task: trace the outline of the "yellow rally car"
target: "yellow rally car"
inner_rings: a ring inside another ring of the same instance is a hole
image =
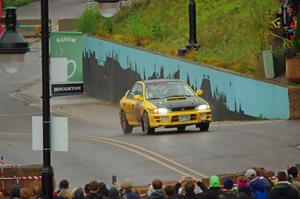
[[[139,81],[135,83],[131,90],[128,90],[125,95],[120,101],[120,117],[122,129],[125,134],[132,133],[133,127],[142,126],[143,131],[152,135],[157,127],[176,128],[180,131],[185,130],[186,126],[195,125],[202,131],[207,131],[212,118],[212,115],[210,107],[206,101],[199,96],[202,94],[202,90],[197,90],[196,93],[186,83],[181,80],[160,79],[158,80],[153,80]]]

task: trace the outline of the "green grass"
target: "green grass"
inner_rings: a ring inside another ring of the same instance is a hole
[[[10,6],[17,7],[21,6],[26,5],[35,1],[37,0],[3,0],[3,5],[2,7],[4,8]]]
[[[275,0],[202,0],[196,0],[197,8],[197,39],[202,48],[198,51],[189,53],[186,58],[201,63],[205,63],[247,74],[259,77],[263,77],[263,70],[259,62],[259,54],[262,50],[269,49],[269,36],[268,31],[269,23],[273,17],[279,6]],[[188,0],[134,0],[131,5],[123,8],[113,17],[108,19],[101,17],[97,26],[98,30],[96,35],[108,38],[129,44],[143,46],[148,49],[172,55],[177,55],[177,49],[185,47],[188,42],[189,23],[188,22]]]

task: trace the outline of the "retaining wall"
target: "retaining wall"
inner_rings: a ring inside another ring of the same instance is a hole
[[[273,84],[269,82],[256,80],[209,66],[199,64],[191,62],[175,57],[161,55],[130,47],[113,42],[87,36],[84,36],[84,74],[85,94],[104,100],[109,100],[117,103],[124,94],[137,80],[146,79],[169,78],[176,78],[184,80],[195,89],[202,89],[205,93],[201,96],[207,100],[212,107],[215,120],[232,120],[277,119],[288,119],[292,116],[297,116],[290,106],[289,95],[293,95],[295,91],[291,91],[286,87]]]

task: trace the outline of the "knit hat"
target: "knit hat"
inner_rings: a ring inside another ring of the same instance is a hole
[[[252,169],[248,169],[245,174],[245,176],[246,176],[251,180],[255,178],[256,176],[256,171]]]
[[[220,187],[220,180],[218,176],[211,176],[209,182],[209,187],[212,188],[212,187],[216,188]]]
[[[290,167],[287,172],[288,172],[288,176],[292,176],[293,178],[297,178],[298,176],[298,172],[297,168],[293,166],[294,167]]]
[[[226,179],[225,177],[224,183],[224,187],[223,185],[224,189],[225,189],[229,190],[233,188],[233,180],[231,178],[227,177]]]
[[[237,184],[238,188],[245,187],[247,187],[249,185],[248,182],[247,177],[245,176],[240,176],[237,180]]]

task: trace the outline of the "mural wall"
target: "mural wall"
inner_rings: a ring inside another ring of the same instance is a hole
[[[215,120],[248,120],[260,118],[279,119],[289,119],[289,106],[288,89],[283,87],[242,77],[203,66],[190,63],[168,57],[139,50],[111,42],[110,42],[86,36],[84,38],[84,51],[83,60],[84,71],[83,76],[86,94],[104,100],[110,100],[117,103],[124,94],[136,81],[141,79],[174,78],[184,80],[195,89],[202,89],[205,93],[201,96],[207,100],[212,107]]]

